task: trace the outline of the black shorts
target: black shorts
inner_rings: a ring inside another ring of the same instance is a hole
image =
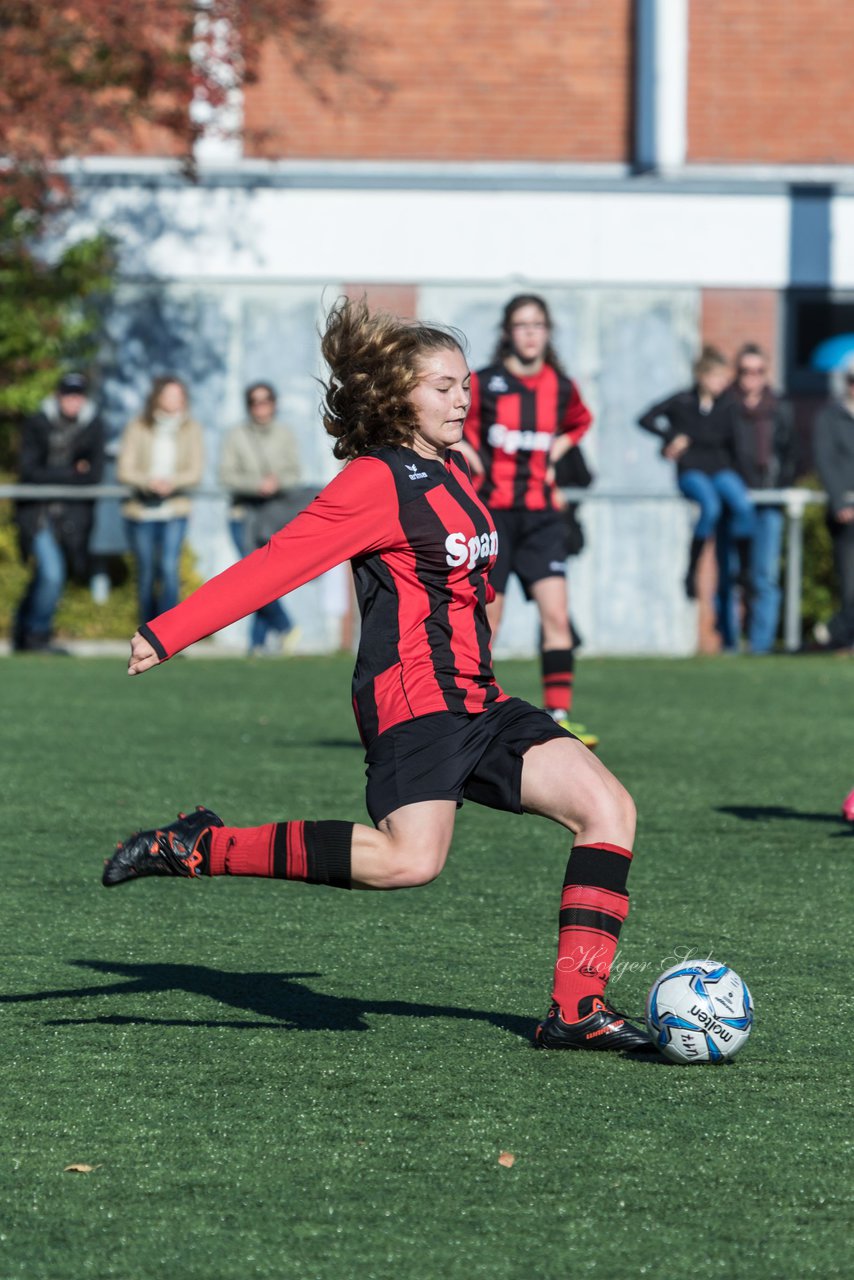
[[[527,599],[531,598],[530,588],[538,581],[553,576],[566,577],[566,530],[562,513],[557,511],[498,510],[491,512],[498,534],[498,553],[496,563],[489,575],[489,582],[498,594],[504,594],[511,573],[516,573]]]
[[[476,714],[439,712],[400,723],[384,732],[372,743],[366,755],[367,807],[372,820],[377,827],[384,817],[405,805],[430,800],[454,800],[459,808],[465,798],[495,809],[521,813],[522,757],[531,746],[556,738],[573,737],[556,725],[549,714],[517,698],[510,698]]]

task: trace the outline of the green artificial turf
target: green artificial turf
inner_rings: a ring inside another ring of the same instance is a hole
[[[337,658],[258,663],[182,660],[130,681],[121,661],[17,658],[0,663],[0,776],[3,796],[0,1152],[0,1277],[192,1280],[591,1277],[827,1277],[851,1275],[849,1227],[850,894],[854,840],[836,814],[854,779],[851,724],[854,663],[826,658],[581,662],[576,712],[602,735],[601,756],[634,793],[641,814],[629,915],[611,987],[616,1004],[638,1011],[655,974],[685,953],[729,962],[749,982],[756,1003],[756,1028],[732,1066],[685,1068],[606,1055],[536,1054],[527,1037],[547,1006],[567,837],[548,822],[464,807],[446,872],[430,887],[397,894],[355,894],[257,880],[153,881],[103,890],[100,864],[119,837],[203,801],[238,826],[283,817],[363,818],[363,763],[349,711],[349,661]],[[519,661],[498,668],[507,691],[536,698],[535,665]],[[91,1174],[62,1172],[73,1161],[97,1166]]]

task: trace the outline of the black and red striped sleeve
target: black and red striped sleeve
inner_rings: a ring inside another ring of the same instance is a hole
[[[463,438],[479,455],[481,451],[481,436],[482,432],[480,384],[477,372],[471,372],[471,397],[469,409],[465,420]]]
[[[559,434],[569,435],[572,445],[577,445],[590,428],[593,421],[593,414],[583,400],[574,381],[570,381],[571,390],[566,410],[559,426]]]
[[[300,515],[283,527],[265,545],[203,585],[187,599],[140,629],[162,659],[166,658],[254,612],[346,560],[393,545],[400,535],[396,485],[389,467],[379,459],[365,456],[349,463]]]

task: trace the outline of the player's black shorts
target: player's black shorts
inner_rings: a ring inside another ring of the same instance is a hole
[[[400,723],[384,732],[372,743],[366,755],[367,807],[374,825],[403,805],[430,800],[454,800],[459,807],[465,798],[495,809],[521,813],[522,757],[531,746],[556,738],[573,737],[557,726],[549,714],[517,698],[510,698],[476,714],[439,712]]]
[[[498,553],[496,563],[489,575],[489,582],[498,594],[505,593],[510,573],[515,573],[521,582],[526,598],[530,599],[530,589],[536,581],[549,577],[566,575],[566,533],[563,515],[558,511],[497,510],[491,512],[498,535]]]

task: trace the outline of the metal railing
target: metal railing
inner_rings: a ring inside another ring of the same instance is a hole
[[[812,505],[827,505],[826,493],[800,488],[749,491],[753,504],[782,507],[786,521],[786,549],[783,613],[783,638],[785,650],[793,652],[801,645],[801,613],[803,562],[803,521],[806,508]],[[0,484],[0,499],[52,501],[58,499],[69,500],[120,499],[130,496],[132,490],[117,484],[61,486],[51,485]],[[603,502],[627,502],[686,503],[686,499],[675,491],[646,492],[604,487],[582,489],[566,488],[561,491],[567,501],[578,503]],[[228,496],[222,488],[200,487],[193,491],[193,497],[210,497],[222,499]],[[307,502],[323,485],[300,485],[299,489]]]
[[[797,651],[801,645],[801,617],[804,535],[803,524],[805,509],[810,505],[827,506],[827,496],[824,492],[798,488],[749,490],[750,497],[755,505],[781,507],[786,519],[786,552],[783,591],[783,639],[785,649],[789,652]],[[617,501],[685,503],[687,499],[674,491],[644,492],[606,488],[592,488],[586,489],[566,488],[561,491],[566,500],[579,503],[606,500]]]

